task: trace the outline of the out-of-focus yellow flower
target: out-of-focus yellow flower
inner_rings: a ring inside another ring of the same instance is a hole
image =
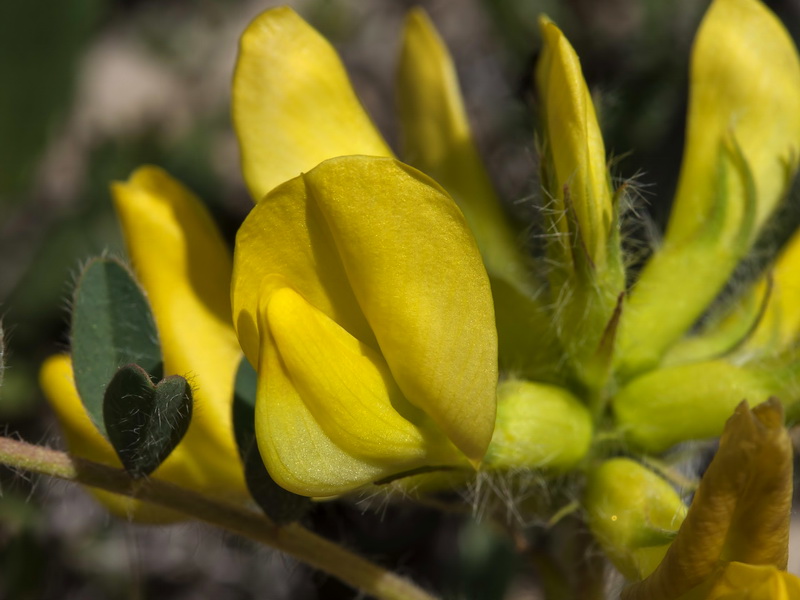
[[[233,437],[231,408],[234,379],[241,353],[231,322],[229,291],[232,266],[231,255],[207,210],[193,194],[157,167],[141,167],[126,182],[113,184],[113,195],[133,269],[151,304],[161,342],[165,375],[177,374],[185,377],[193,384],[196,407],[187,434],[163,464],[151,475],[209,494],[237,499],[245,498],[247,494],[240,461]],[[42,367],[41,380],[45,394],[58,415],[71,451],[76,455],[117,467],[121,466],[113,449],[88,418],[76,390],[69,356],[59,355],[50,358]],[[116,513],[146,520],[164,520],[175,516],[154,507],[102,492],[95,493]]]
[[[269,10],[255,19],[242,37],[233,88],[233,117],[241,148],[244,174],[257,205],[237,235],[233,296],[235,325],[245,353],[259,371],[257,422],[259,448],[272,477],[286,488],[304,495],[327,496],[421,467],[477,464],[485,453],[494,426],[497,373],[497,340],[489,279],[510,288],[510,299],[533,291],[522,257],[474,148],[449,57],[424,13],[414,10],[407,21],[399,76],[403,142],[408,161],[438,178],[448,192],[411,167],[398,163],[358,102],[337,55],[327,42],[289,8]]]
[[[750,410],[743,401],[726,424],[718,451],[703,478],[684,521],[663,560],[656,570],[645,579],[626,588],[622,595],[623,600],[690,600],[792,598],[800,597],[800,580],[785,573],[788,556],[789,523],[792,493],[792,446],[783,424],[783,411],[780,403],[773,399]]]
[[[494,428],[497,375],[496,341],[490,285],[477,248],[461,213],[447,194],[427,176],[391,158],[354,156],[331,159],[276,188],[257,204],[237,234],[232,295],[235,324],[246,356],[259,368],[256,427],[260,452],[273,479],[291,491],[308,496],[329,496],[420,467],[466,466],[483,458]]]

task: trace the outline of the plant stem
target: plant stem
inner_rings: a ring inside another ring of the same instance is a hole
[[[153,503],[174,510],[265,544],[282,551],[313,567],[325,572],[362,591],[383,600],[436,600],[433,596],[410,581],[380,567],[297,524],[279,527],[262,514],[248,508],[220,500],[210,498],[170,483],[153,479],[134,480],[125,471],[67,455],[66,453],[6,438],[0,436],[0,464],[94,487]]]

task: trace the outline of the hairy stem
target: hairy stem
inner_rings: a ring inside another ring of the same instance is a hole
[[[133,480],[125,471],[71,456],[64,453],[0,436],[0,464],[94,487],[153,503],[185,514],[278,549],[313,567],[325,572],[362,591],[383,600],[436,600],[434,597],[411,582],[378,566],[297,524],[279,527],[262,514],[242,506],[207,497],[192,491],[155,479]]]

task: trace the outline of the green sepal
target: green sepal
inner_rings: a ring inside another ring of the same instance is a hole
[[[302,518],[313,506],[310,498],[292,493],[279,486],[271,477],[264,464],[257,447],[254,422],[257,384],[257,374],[246,358],[243,357],[238,368],[235,381],[233,408],[233,420],[234,434],[238,451],[244,467],[245,480],[250,494],[266,515],[279,525],[289,524]]]
[[[766,285],[763,289],[753,285],[743,294],[711,316],[698,333],[684,338],[671,347],[665,356],[661,366],[669,366],[724,357],[740,348],[750,337],[757,328],[769,304],[773,287],[773,280],[770,272],[766,272]]]
[[[107,436],[125,468],[132,477],[139,478],[150,474],[164,461],[179,443],[188,429],[192,417],[193,399],[191,387],[183,377],[175,375],[164,379],[154,386],[148,373],[138,365],[128,364],[119,369],[107,386],[104,398],[103,412]]]
[[[161,380],[163,365],[158,333],[148,301],[130,271],[120,262],[112,258],[104,257],[91,260],[84,268],[78,280],[73,299],[71,333],[71,354],[76,386],[87,413],[100,432],[107,437],[103,412],[104,397],[106,386],[121,366],[133,363],[137,364],[156,380]]]
[[[628,381],[660,364],[669,347],[676,342],[695,324],[722,290],[739,262],[747,253],[753,242],[757,200],[752,173],[735,140],[731,136],[720,144],[715,202],[709,218],[694,232],[675,241],[668,231],[664,244],[648,261],[630,294],[622,324],[616,361],[616,370],[622,381]],[[738,215],[732,210],[737,209],[741,211]]]

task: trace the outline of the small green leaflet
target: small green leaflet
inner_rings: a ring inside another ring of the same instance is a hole
[[[103,257],[90,260],[78,279],[73,302],[71,333],[72,362],[77,390],[91,419],[101,432],[107,437],[103,411],[104,394],[107,385],[121,366],[134,363],[140,366],[157,382],[162,376],[162,357],[156,325],[147,299],[130,272],[121,262],[112,258]]]
[[[167,377],[154,386],[148,373],[134,363],[120,368],[109,383],[105,393],[103,410],[107,434],[124,467],[132,477],[139,478],[150,474],[162,463],[183,438],[189,426],[192,414],[192,390],[187,381],[179,376]]]

